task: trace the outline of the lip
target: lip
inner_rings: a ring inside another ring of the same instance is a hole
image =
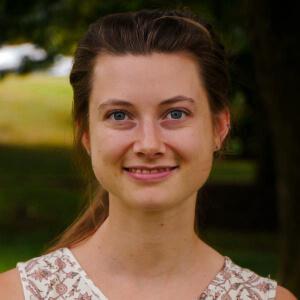
[[[150,169],[163,168],[171,168],[171,169],[166,171],[155,173],[150,173],[146,174],[140,173],[135,173],[131,172],[128,170],[129,168],[123,168],[123,171],[129,176],[134,179],[138,181],[147,182],[158,182],[163,180],[167,178],[177,171],[177,169],[180,167],[176,166],[174,167],[166,166],[150,167],[152,168],[146,167],[137,166],[133,167],[129,167],[132,168],[138,168],[152,170]]]
[[[134,165],[136,166],[132,166],[124,167],[124,169],[128,169],[132,168],[137,169],[145,169],[150,170],[162,168],[174,168],[179,166],[174,165],[176,166],[168,165],[162,165],[152,166]]]

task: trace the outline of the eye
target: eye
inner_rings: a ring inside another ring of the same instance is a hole
[[[183,110],[179,109],[174,109],[176,110],[172,110],[167,113],[167,117],[168,115],[172,116],[168,119],[176,119],[178,120],[183,118],[183,115],[187,116],[188,114],[189,116],[189,113]]]
[[[110,112],[107,116],[107,118],[117,121],[121,121],[126,120],[125,117],[126,119],[127,113],[124,111],[118,110],[116,111]]]

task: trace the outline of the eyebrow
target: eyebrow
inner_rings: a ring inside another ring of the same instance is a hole
[[[195,104],[195,100],[192,98],[181,95],[177,95],[177,96],[172,97],[164,100],[159,103],[159,106],[163,106],[173,104],[179,102],[185,101]],[[130,102],[122,99],[118,99],[112,98],[113,99],[109,99],[103,103],[98,106],[98,110],[101,110],[108,106],[113,105],[119,105],[124,106],[131,107],[135,106]]]

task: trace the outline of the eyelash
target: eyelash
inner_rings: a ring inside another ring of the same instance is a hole
[[[113,116],[114,114],[119,112],[124,113],[128,116],[130,116],[130,113],[128,111],[124,110],[115,110],[108,112],[108,113],[105,118],[107,119],[111,118],[112,114]],[[172,112],[174,111],[178,111],[183,113],[187,115],[185,116],[188,116],[192,113],[188,111],[183,109],[172,109],[168,111],[164,114],[167,115]],[[113,120],[116,121],[126,121],[124,120]],[[171,119],[174,120],[182,120],[180,119]]]

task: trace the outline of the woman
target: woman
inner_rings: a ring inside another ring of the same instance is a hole
[[[271,279],[261,277],[249,270],[241,268],[203,242],[198,235],[195,213],[197,191],[203,186],[210,173],[214,155],[223,145],[230,128],[230,116],[227,103],[228,79],[224,50],[209,25],[187,11],[174,11],[144,10],[138,12],[109,15],[92,24],[77,48],[70,78],[74,93],[74,119],[77,145],[82,146],[90,161],[96,184],[96,190],[93,202],[83,215],[68,229],[53,248],[45,255],[17,265],[15,269],[2,274],[0,288],[3,299],[127,299],[294,299],[293,295]]]

